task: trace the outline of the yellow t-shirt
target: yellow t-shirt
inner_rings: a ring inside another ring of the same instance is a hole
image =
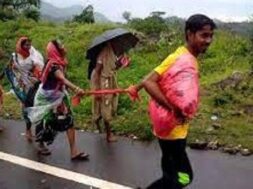
[[[180,46],[175,52],[171,54],[158,66],[153,70],[160,75],[161,75],[164,73],[171,67],[178,57],[186,53],[190,53],[189,52],[184,46]],[[188,132],[189,124],[187,123],[182,125],[177,125],[166,138],[167,139],[169,140],[184,139],[186,138]],[[158,136],[157,136],[158,138],[160,137]],[[165,139],[164,137],[163,139]]]

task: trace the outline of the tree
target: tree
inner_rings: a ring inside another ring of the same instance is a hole
[[[4,9],[0,8],[0,20],[5,21],[15,19],[16,15],[15,11],[13,11],[13,9],[6,8]]]
[[[37,9],[31,8],[29,9],[27,9],[23,11],[24,16],[27,18],[34,19],[32,20],[39,21],[40,17],[40,13]]]
[[[88,5],[82,12],[80,15],[76,15],[73,19],[73,21],[81,23],[94,23],[95,21],[94,16],[93,7],[92,5]]]
[[[157,12],[152,12],[149,16],[143,19],[137,18],[131,19],[131,21],[129,23],[131,27],[148,35],[159,37],[161,32],[163,31],[167,31],[168,29],[168,27],[165,20],[160,16],[165,14],[164,12],[156,11]]]
[[[123,12],[122,16],[128,23],[131,19],[131,13],[129,11],[125,11],[126,12]]]
[[[41,2],[41,0],[0,0],[0,20],[5,20],[14,19],[19,15],[23,13],[24,13],[25,17],[26,15],[30,18],[37,20],[39,19],[39,9]]]
[[[3,9],[8,8],[12,8],[17,11],[21,11],[25,9],[30,8],[33,6],[39,8],[41,3],[41,0],[1,0],[0,3],[0,7]]]

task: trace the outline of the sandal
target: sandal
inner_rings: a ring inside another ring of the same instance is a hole
[[[82,152],[71,158],[72,161],[79,161],[80,159],[80,161],[84,160],[88,160],[89,154]]]

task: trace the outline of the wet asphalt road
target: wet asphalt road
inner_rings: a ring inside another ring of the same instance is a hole
[[[49,147],[53,152],[51,156],[43,157],[37,155],[35,143],[28,143],[22,134],[24,131],[24,122],[16,121],[5,121],[0,119],[0,124],[5,125],[6,129],[0,135],[0,151],[57,167],[73,171],[93,177],[135,188],[137,186],[145,187],[153,181],[161,176],[160,165],[160,150],[157,142],[145,143],[130,140],[126,138],[121,138],[117,143],[109,144],[105,142],[105,135],[78,132],[77,137],[78,146],[90,154],[90,160],[86,162],[70,162],[68,142],[65,134],[59,134],[53,144]],[[196,151],[188,149],[195,175],[194,181],[188,189],[249,189],[253,188],[253,157],[232,156],[213,151]],[[90,187],[70,181],[25,168],[21,166],[12,164],[6,161],[0,160],[0,189],[73,189],[90,188]]]
[[[13,164],[0,161],[0,171],[1,169],[0,183],[1,189],[90,189],[90,187],[72,181],[68,181],[60,178],[45,174],[38,172],[19,166]]]

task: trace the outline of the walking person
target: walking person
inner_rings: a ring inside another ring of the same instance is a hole
[[[133,97],[137,97],[138,91],[144,87],[147,92],[152,98],[149,105],[149,112],[153,127],[153,134],[157,137],[162,152],[161,165],[163,174],[161,178],[151,184],[147,189],[180,189],[184,188],[192,182],[193,178],[193,172],[186,151],[186,142],[189,125],[188,120],[192,119],[197,110],[199,85],[198,76],[198,69],[197,58],[201,53],[205,53],[212,41],[214,30],[216,26],[213,20],[202,14],[198,14],[190,16],[185,25],[185,37],[186,41],[185,45],[178,48],[175,52],[171,54],[143,80],[141,84],[135,86],[129,87],[128,91]]]
[[[117,89],[118,87],[117,77],[116,73],[117,67],[116,68],[117,57],[114,52],[112,43],[108,42],[99,54],[97,58],[97,62],[96,66],[91,75],[91,89],[94,90],[113,89]],[[106,138],[108,142],[115,142],[116,140],[115,136],[112,135],[110,123],[113,118],[117,113],[118,99],[118,94],[109,94],[102,96],[94,96],[92,104],[93,122],[97,127],[100,131],[100,120],[103,119],[106,131]]]
[[[88,73],[89,73],[88,77],[90,80],[92,90],[113,90],[118,88],[117,71],[120,68],[129,66],[130,59],[125,54],[126,51],[135,46],[138,40],[132,33],[122,28],[118,28],[113,30],[109,30],[105,32],[100,36],[94,39],[93,43],[87,52],[87,58],[90,59],[90,63]],[[103,121],[105,126],[106,134],[106,138],[107,142],[113,142],[117,141],[111,130],[111,122],[115,117],[117,113],[118,101],[118,94],[106,94],[98,96],[99,95],[93,96],[92,103],[92,119],[93,125],[97,127],[100,132],[101,132],[100,122]]]
[[[53,141],[55,136],[58,131],[66,131],[67,136],[70,148],[70,156],[71,160],[87,160],[89,155],[86,153],[79,151],[76,144],[76,132],[74,128],[74,121],[73,114],[71,108],[69,96],[67,90],[73,91],[77,95],[82,97],[85,93],[81,88],[77,86],[67,79],[65,75],[68,62],[66,58],[66,50],[63,44],[58,40],[53,40],[48,43],[47,48],[47,62],[41,78],[41,83],[37,92],[35,96],[34,102],[34,106],[27,109],[28,116],[33,123],[37,124],[36,129],[36,137],[39,144],[39,152],[43,155],[48,155],[52,153],[46,148],[45,143],[51,144]]]
[[[33,106],[33,99],[40,82],[39,79],[41,73],[44,66],[44,61],[41,53],[32,46],[32,41],[27,37],[21,37],[16,44],[16,51],[12,55],[9,65],[5,70],[5,74],[11,84],[13,90],[18,99],[20,100],[22,108],[22,114],[24,119],[26,123],[26,137],[28,141],[32,141],[32,134],[31,127],[32,125],[25,112],[25,108]]]

